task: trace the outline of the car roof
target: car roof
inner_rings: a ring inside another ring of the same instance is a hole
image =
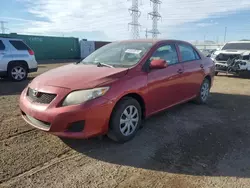
[[[181,42],[188,43],[190,42],[180,40],[170,39],[129,39],[131,40],[126,40],[114,41],[117,42],[152,42],[154,44],[164,42]]]

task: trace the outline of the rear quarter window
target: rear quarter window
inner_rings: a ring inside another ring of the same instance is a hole
[[[0,41],[0,50],[5,50],[5,46],[2,41],[1,39]]]
[[[18,50],[30,50],[30,49],[24,42],[20,41],[10,40],[12,41],[9,41],[14,48]]]

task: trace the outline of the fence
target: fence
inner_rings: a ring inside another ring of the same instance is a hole
[[[193,44],[194,46],[200,50],[211,50],[223,47],[224,44]]]
[[[10,33],[12,34],[0,34],[0,37],[3,37],[16,38],[24,40],[27,45],[35,52],[35,56],[37,60],[58,59],[76,59],[80,58],[80,51],[79,40],[78,38],[70,37],[62,37],[42,36],[24,35],[20,35],[15,33]]]

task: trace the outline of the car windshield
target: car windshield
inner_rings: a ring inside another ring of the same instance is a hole
[[[223,50],[250,50],[250,43],[227,43],[227,45],[226,43],[222,49]]]
[[[152,46],[154,44],[150,42],[115,42],[106,45],[102,47],[95,51],[80,62],[80,63],[89,64],[100,64],[100,63],[108,65],[115,67],[130,67],[138,63],[139,61]]]

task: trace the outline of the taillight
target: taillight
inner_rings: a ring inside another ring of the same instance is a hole
[[[30,55],[34,55],[34,51],[32,50],[28,50],[28,51]]]

